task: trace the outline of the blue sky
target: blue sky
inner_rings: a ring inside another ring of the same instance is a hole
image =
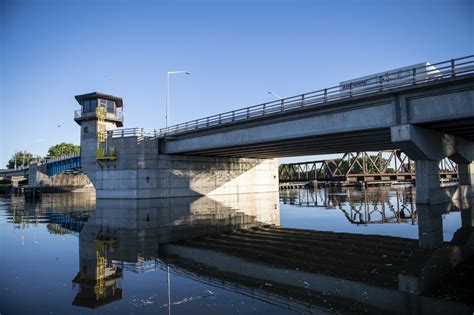
[[[125,127],[159,128],[164,126],[166,83],[166,71],[185,70],[192,72],[191,76],[173,76],[171,81],[170,120],[173,124],[233,109],[256,104],[274,99],[266,91],[273,91],[283,96],[290,96],[335,85],[344,80],[424,61],[435,62],[471,54],[474,50],[474,2],[466,0],[440,1],[399,0],[395,1],[305,1],[292,0],[214,1],[26,1],[0,0],[0,169],[16,150],[27,149],[36,154],[45,155],[49,146],[64,141],[79,144],[79,127],[73,122],[73,111],[79,108],[73,97],[78,94],[98,91],[123,97],[125,105]]]

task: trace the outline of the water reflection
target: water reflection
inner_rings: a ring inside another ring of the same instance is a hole
[[[279,214],[278,193],[254,195],[223,196],[212,199],[206,197],[198,198],[174,198],[146,200],[97,200],[96,209],[91,215],[81,232],[79,238],[80,269],[73,282],[78,293],[72,304],[94,308],[114,301],[122,297],[122,286],[123,270],[140,271],[155,270],[162,267],[159,257],[162,244],[198,237],[204,235],[216,234],[270,224],[279,225]]]
[[[269,226],[195,238],[165,245],[161,251],[166,261],[178,267],[179,272],[187,273],[209,283],[218,283],[261,299],[299,311],[308,312],[331,312],[408,313],[424,314],[441,313],[471,313],[474,309],[471,304],[455,303],[440,299],[441,295],[437,290],[446,279],[446,272],[456,265],[460,271],[473,254],[472,223],[473,206],[471,200],[460,200],[456,203],[417,207],[420,241],[405,238],[347,233],[339,233]],[[449,211],[462,211],[462,226],[456,232],[452,240],[448,242],[443,241],[442,216]],[[457,290],[457,298],[473,297],[469,289]],[[452,271],[451,279],[457,277],[456,271]],[[265,295],[262,291],[273,293]]]
[[[45,195],[42,201],[37,203],[33,203],[25,202],[24,196],[13,196],[9,199],[2,200],[4,205],[8,205],[7,209],[7,215],[1,218],[14,225],[17,228],[26,228],[31,225],[46,223],[50,223],[53,234],[56,228],[52,225],[54,224],[69,231],[62,230],[63,233],[74,232],[79,232],[84,222],[87,221],[89,214],[95,210],[95,194],[83,193],[77,193],[75,194],[49,195]]]
[[[351,188],[324,188],[316,190],[304,189],[282,191],[281,200],[284,204],[296,205],[302,207],[320,207],[328,209],[337,209],[343,212],[348,221],[354,224],[358,224],[403,223],[415,224],[416,216],[415,191],[413,187],[405,187],[398,189],[393,189],[385,188],[365,190],[366,189],[358,190]]]
[[[78,264],[61,263],[67,277],[61,280],[72,284],[74,291],[54,300],[40,288],[37,293],[45,302],[41,312],[46,312],[66,301],[58,313],[79,313],[100,307],[100,312],[131,313],[139,311],[147,313],[166,312],[177,314],[193,312],[219,313],[259,311],[273,313],[403,313],[427,314],[436,313],[473,313],[472,291],[459,283],[474,281],[474,274],[466,274],[466,270],[473,270],[470,260],[474,253],[472,233],[474,220],[472,200],[458,200],[452,203],[429,206],[415,205],[413,191],[409,189],[390,190],[380,189],[362,191],[344,190],[295,191],[269,194],[220,196],[215,198],[178,198],[147,200],[97,200],[77,195],[46,197],[39,204],[27,204],[16,198],[0,203],[1,236],[7,242],[14,243],[5,232],[5,225],[28,236],[28,231],[43,225],[51,237],[70,237],[78,240]],[[7,267],[0,269],[4,297],[0,297],[0,312],[19,311],[23,313],[35,313],[25,305],[12,304],[20,298],[8,292],[8,283],[16,285],[29,264],[9,255],[4,257],[5,266],[20,265],[18,272],[6,273]],[[300,227],[301,222],[308,221],[308,216],[295,216],[297,208],[341,214],[337,222],[332,222],[329,229],[322,229],[317,220],[310,229]],[[360,232],[375,226],[385,228],[392,226],[406,226],[417,230],[417,237],[407,238],[403,233],[393,237]],[[53,285],[61,282],[50,280],[59,271],[42,263],[34,277]],[[452,213],[459,214],[459,223],[451,237],[446,238],[446,220]],[[342,222],[358,229],[340,232],[336,226]],[[234,299],[240,301],[244,296],[247,302],[233,309],[229,306]],[[295,217],[299,224],[288,223],[287,215]],[[7,247],[9,252],[20,253],[12,246]],[[143,292],[144,298],[136,299],[137,292]],[[41,249],[29,247],[33,252]]]
[[[105,236],[100,233],[91,239],[91,235],[85,235],[85,239],[89,236],[89,239],[85,242],[81,234],[80,251],[80,270],[73,280],[73,288],[78,292],[72,304],[91,308],[95,308],[120,299],[122,298],[122,279],[123,275],[122,268],[113,265],[111,261],[111,255],[115,250],[117,240],[113,237]],[[90,244],[85,243],[89,240]]]

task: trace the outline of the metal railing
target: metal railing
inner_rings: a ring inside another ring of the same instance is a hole
[[[159,131],[155,129],[133,128],[121,128],[119,129],[111,130],[107,131],[107,137],[110,138],[131,137],[158,137],[159,135]]]
[[[153,136],[163,137],[176,135],[184,133],[258,118],[315,107],[337,101],[348,100],[358,96],[366,96],[370,94],[376,94],[385,93],[398,88],[414,86],[422,83],[444,79],[453,78],[474,73],[474,55],[468,56],[413,68],[409,69],[405,68],[388,71],[381,75],[368,76],[363,78],[364,84],[360,86],[360,81],[355,81],[307,93],[257,105],[234,110],[186,122],[153,131]],[[140,128],[124,129],[123,134],[128,134]],[[122,130],[116,130],[111,135],[116,138]]]
[[[49,163],[57,161],[65,160],[74,158],[79,157],[80,157],[80,153],[72,153],[72,154],[57,156],[59,157],[45,157],[44,161],[45,163]]]

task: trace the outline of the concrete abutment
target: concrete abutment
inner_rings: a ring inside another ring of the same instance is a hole
[[[152,198],[184,197],[199,196],[213,196],[231,194],[277,192],[279,188],[278,181],[278,167],[276,159],[261,159],[239,158],[209,157],[170,155],[158,154],[159,138],[127,137],[128,138],[110,138],[108,145],[117,152],[117,160],[103,161],[90,159],[83,166],[90,177],[96,189],[97,198],[143,199]]]

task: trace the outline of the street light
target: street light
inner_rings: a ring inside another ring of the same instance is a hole
[[[167,133],[168,131],[168,125],[169,107],[169,78],[171,74],[183,74],[190,75],[191,73],[187,71],[168,71],[167,74],[167,83],[166,102],[166,114],[165,121],[166,119],[165,125]]]
[[[276,97],[281,100],[282,99],[283,99],[281,96],[271,91],[268,91],[268,94],[270,94]]]

